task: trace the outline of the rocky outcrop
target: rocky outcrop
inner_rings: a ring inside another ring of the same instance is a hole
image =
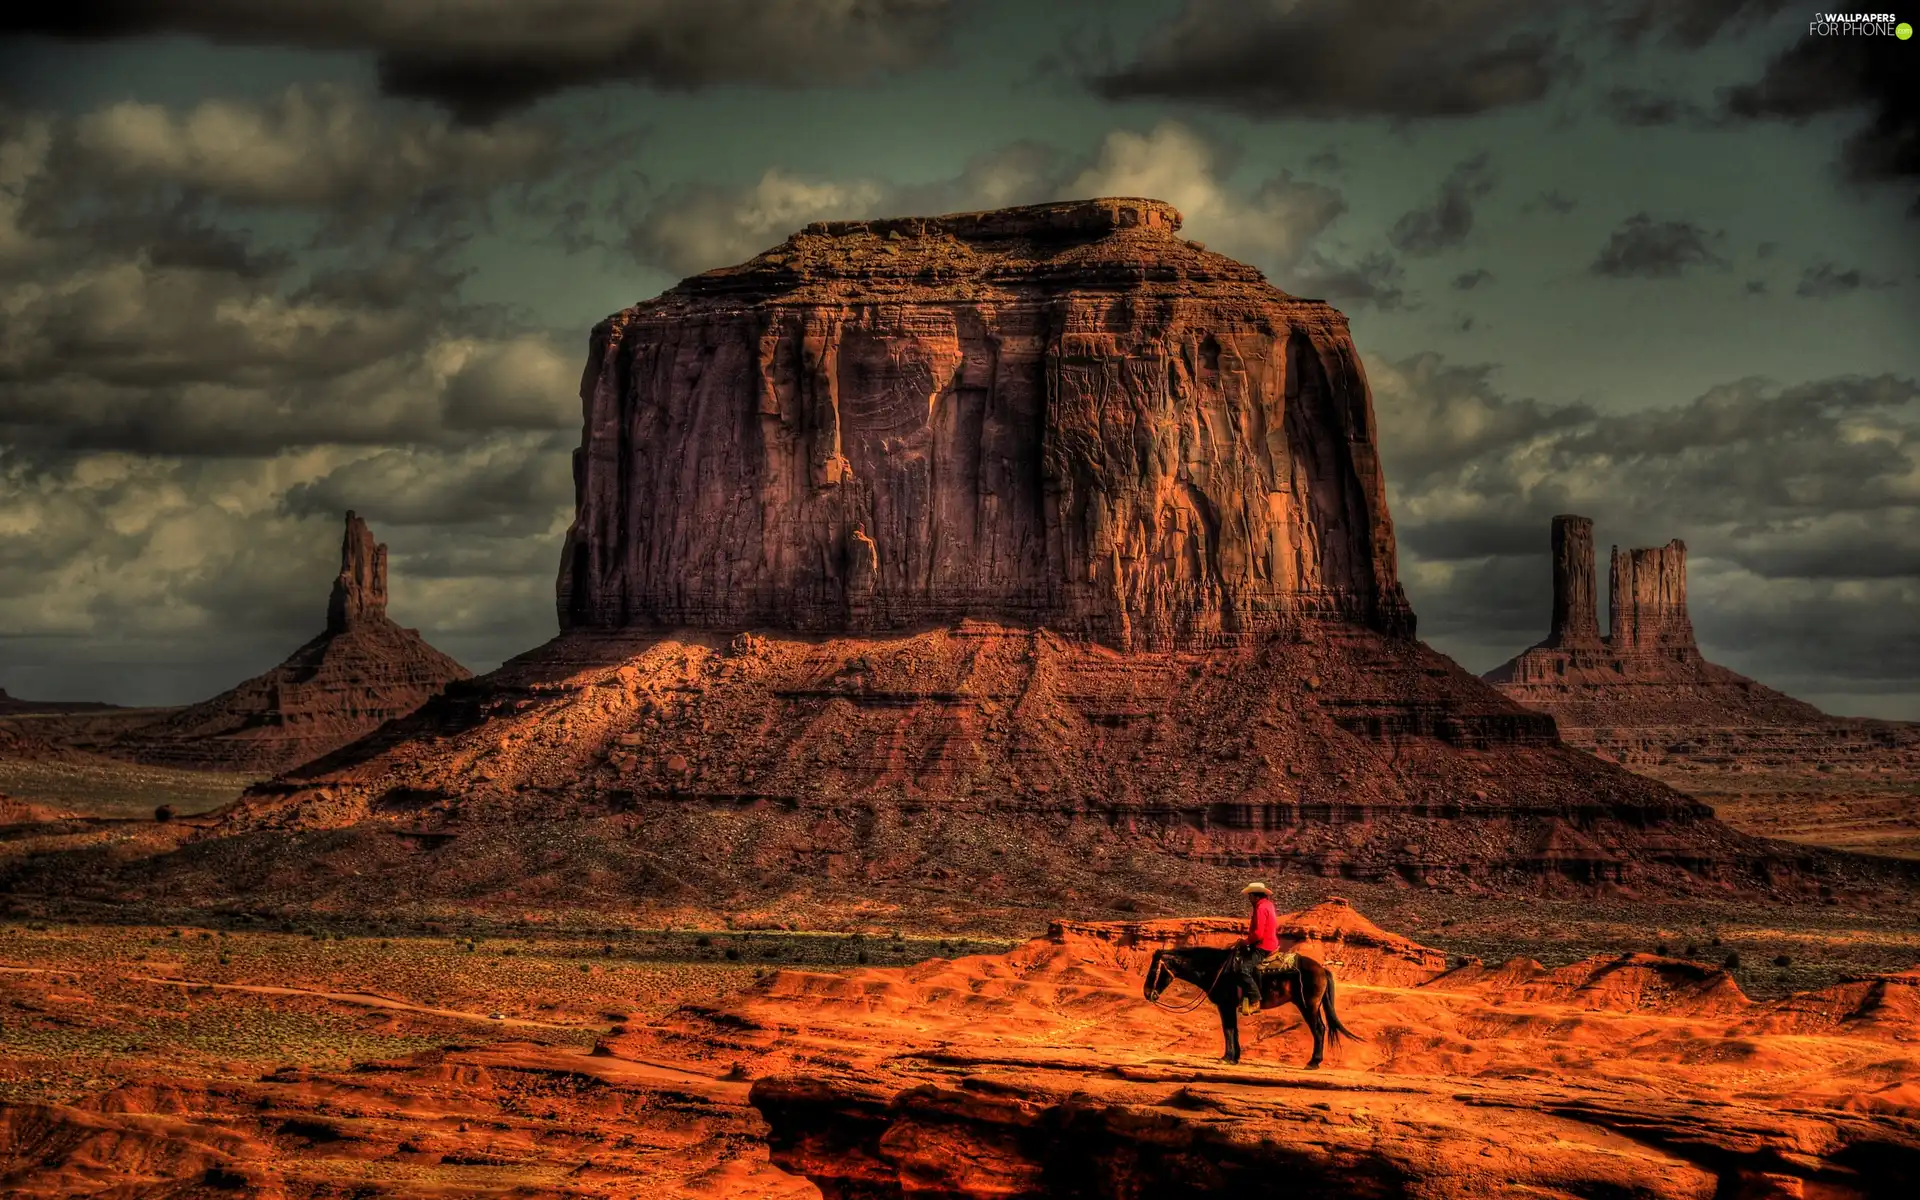
[[[1613,547],[1610,580],[1610,630],[1607,644],[1621,655],[1661,654],[1681,660],[1699,656],[1687,608],[1685,544],[1676,538],[1663,547],[1623,550]]]
[[[1563,514],[1554,518],[1552,526],[1553,582],[1552,621],[1546,645],[1556,647],[1572,645],[1585,646],[1597,645],[1602,640],[1598,629],[1591,519]]]
[[[1602,637],[1595,621],[1592,523],[1587,517],[1555,516],[1552,527],[1553,609],[1547,638],[1482,677],[1523,704],[1553,714],[1563,736],[1583,742],[1581,731],[1617,726],[1726,723],[1735,712],[1748,722],[1761,715],[1776,721],[1826,720],[1817,709],[1705,660],[1697,646],[1687,606],[1685,544],[1676,539],[1661,547],[1611,550],[1609,632]]]
[[[816,224],[743,265],[698,276],[597,326],[583,387],[584,439],[575,457],[576,515],[562,555],[558,608],[563,629],[635,627],[891,629],[984,616],[1089,634],[1119,647],[1167,648],[1235,642],[1308,614],[1331,615],[1397,635],[1411,634],[1413,617],[1398,585],[1370,396],[1344,317],[1325,304],[1282,294],[1251,268],[1176,237],[1180,213],[1158,200],[1108,199],[942,217]]]
[[[365,521],[350,510],[346,516],[346,528],[342,548],[342,565],[329,597],[327,627],[328,634],[343,634],[360,625],[385,619],[387,600],[387,547],[376,543]]]
[[[180,709],[115,739],[102,752],[154,764],[273,774],[310,762],[357,739],[393,719],[410,714],[449,683],[470,678],[472,673],[422,639],[417,631],[398,626],[387,617],[387,553],[356,514],[347,513],[340,568],[329,598],[326,629],[277,667],[211,699]]]
[[[1920,1074],[1907,1030],[1916,989],[1901,975],[1755,1003],[1717,966],[1647,954],[1600,955],[1550,970],[1526,959],[1443,972],[1418,965],[1439,953],[1378,930],[1338,902],[1282,919],[1285,928],[1365,931],[1366,943],[1282,941],[1333,964],[1340,1017],[1365,1040],[1340,1044],[1320,1071],[1301,1071],[1310,1039],[1291,1007],[1241,1022],[1248,1058],[1232,1068],[1218,1063],[1219,1027],[1210,1009],[1186,1010],[1198,993],[1178,983],[1154,1006],[1140,994],[1151,952],[1182,936],[1169,921],[1148,926],[1068,923],[1012,952],[833,975],[784,969],[724,1008],[687,1008],[654,1026],[602,1041],[609,1055],[740,1063],[756,1078],[749,1097],[766,1120],[773,1163],[814,1182],[827,1197],[1008,1197],[1417,1196],[1466,1200],[1512,1192],[1560,1196],[1890,1198],[1920,1165],[1915,1084]]]
[[[1564,740],[1711,802],[1718,813],[1751,832],[1848,849],[1920,857],[1920,840],[1909,821],[1911,788],[1920,778],[1920,725],[1838,718],[1705,659],[1697,645],[1687,606],[1686,547],[1677,539],[1657,548],[1612,550],[1610,628],[1604,638],[1591,623],[1593,575],[1591,521],[1581,516],[1559,516],[1552,529],[1553,609],[1548,638],[1483,676],[1515,701],[1553,717]]]

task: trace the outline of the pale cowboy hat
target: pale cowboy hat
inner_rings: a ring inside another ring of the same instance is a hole
[[[1253,882],[1244,887],[1241,894],[1247,894],[1270,895],[1270,888],[1263,882]]]

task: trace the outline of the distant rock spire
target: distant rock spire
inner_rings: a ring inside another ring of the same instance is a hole
[[[1688,612],[1686,582],[1686,546],[1676,538],[1662,547],[1621,549],[1616,546],[1612,551],[1609,645],[1616,653],[1649,652],[1695,652],[1695,637]]]
[[[1550,631],[1545,645],[1555,647],[1571,645],[1598,646],[1601,641],[1597,623],[1596,586],[1591,519],[1571,514],[1555,516],[1552,521],[1553,601]]]
[[[363,621],[384,619],[387,603],[387,546],[376,543],[366,523],[352,511],[347,511],[340,570],[329,598],[327,625],[329,633],[340,634]]]

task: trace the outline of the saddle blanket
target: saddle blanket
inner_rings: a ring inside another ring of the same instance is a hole
[[[1268,956],[1259,966],[1259,974],[1290,972],[1296,968],[1299,955],[1294,951],[1288,951]]]

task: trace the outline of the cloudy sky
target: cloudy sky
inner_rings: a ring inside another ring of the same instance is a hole
[[[1560,510],[1593,516],[1599,545],[1689,542],[1694,618],[1709,656],[1841,712],[1920,719],[1920,119],[1914,103],[1920,39],[1809,35],[1807,6],[1759,0],[1451,0],[1055,0],[69,0],[0,16],[0,684],[18,695],[170,704],[203,697],[273,663],[321,627],[344,508],[357,508],[393,548],[393,615],[478,670],[549,637],[587,329],[694,271],[739,261],[813,219],[968,209],[1098,194],[1155,195],[1185,211],[1187,233],[1349,313],[1375,389],[1405,581],[1428,639],[1475,671],[1491,667],[1545,633],[1547,519]]]

